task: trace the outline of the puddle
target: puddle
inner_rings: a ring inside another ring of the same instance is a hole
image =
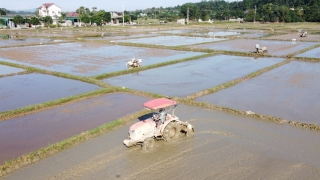
[[[93,42],[88,42],[84,43],[69,43],[50,45],[36,46],[13,48],[6,48],[1,50],[0,60],[8,62],[16,63],[48,70],[53,71],[57,71],[72,74],[83,76],[90,76],[118,71],[127,69],[126,62],[134,57],[142,59],[142,66],[143,66],[190,57],[200,55],[206,53],[195,52],[179,51],[150,48],[133,47],[113,45],[107,45],[103,43]]]
[[[2,65],[0,63],[0,75],[4,75],[8,74],[17,73],[25,71],[26,70],[18,68]]]
[[[25,74],[23,75],[19,75],[1,78],[0,79],[0,112],[17,109],[26,106],[45,102],[65,97],[79,94],[95,90],[100,88],[95,85],[90,84],[79,81],[71,80],[53,76],[40,74]]]
[[[248,111],[252,111],[256,113],[278,117],[288,120],[298,121],[304,123],[310,123],[320,125],[319,115],[320,103],[320,63],[302,62],[295,61],[277,68],[252,79],[229,88],[197,99],[197,101],[212,103],[221,106]]]
[[[210,57],[192,61],[180,63],[163,67],[148,70],[137,73],[115,77],[104,80],[107,83],[118,86],[124,86],[133,89],[161,94],[171,96],[185,97],[186,96],[221,84],[237,78],[243,77],[248,74],[280,62],[284,60],[280,58],[261,58],[255,59],[251,57],[230,56],[224,55],[219,55]]]
[[[156,36],[158,37],[143,38],[135,39],[121,40],[118,42],[125,42],[143,44],[163,45],[166,46],[178,46],[195,44],[209,42],[222,41],[227,39],[219,38],[209,38],[186,36]]]
[[[319,133],[304,130],[287,125],[273,123],[213,110],[208,111],[204,109],[182,105],[179,105],[175,114],[183,121],[190,121],[195,128],[195,136],[187,138],[180,138],[173,142],[156,141],[154,149],[145,152],[138,146],[127,148],[122,144],[130,125],[124,126],[98,137],[80,144],[33,164],[7,175],[5,179],[105,179],[106,176],[110,179],[259,179],[264,176],[264,179],[318,179],[320,162],[319,149],[320,140]]]
[[[300,57],[315,58],[320,58],[320,47],[313,49],[308,51],[301,54],[296,55],[296,57]]]
[[[94,128],[137,111],[142,110],[142,104],[149,99],[148,98],[133,95],[118,93],[120,94],[111,94],[95,98],[85,100],[36,113],[0,122],[0,164],[3,164],[3,162],[41,148],[80,133]]]
[[[11,39],[0,40],[0,46],[6,46],[6,47],[21,45],[36,44],[52,42],[56,42],[57,41],[52,39],[38,38],[33,38],[19,39],[9,38]],[[64,40],[60,40],[61,43]]]
[[[291,42],[281,41],[261,40],[239,39],[240,40],[236,40],[220,42],[204,44],[197,45],[191,46],[194,47],[207,49],[222,50],[232,51],[249,52],[254,52],[255,50],[255,44],[258,43],[262,48],[262,46],[266,46],[268,50],[268,54],[280,56],[285,55],[296,52],[303,49],[310,47],[316,44],[317,43],[307,42]]]

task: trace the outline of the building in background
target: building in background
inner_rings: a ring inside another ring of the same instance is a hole
[[[39,15],[39,17],[43,17],[50,16],[53,20],[53,24],[57,24],[57,22],[59,18],[60,16],[61,18],[61,8],[55,4],[53,3],[44,3],[46,4],[42,4],[38,9]]]

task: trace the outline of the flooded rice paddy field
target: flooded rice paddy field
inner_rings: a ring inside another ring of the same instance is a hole
[[[254,52],[255,50],[255,44],[258,43],[262,48],[262,46],[266,46],[268,50],[268,54],[279,56],[281,56],[296,52],[312,46],[317,44],[318,43],[308,42],[297,42],[277,41],[265,40],[243,39],[239,39],[237,40],[233,40],[220,42],[210,43],[191,46],[194,47],[208,49],[220,50],[231,51],[250,52]]]
[[[11,110],[24,107],[29,105],[41,103],[69,96],[83,93],[94,90],[99,89],[99,87],[95,85],[86,83],[79,81],[71,80],[49,75],[41,74],[24,74],[22,75],[18,75],[0,78],[0,112]]]
[[[239,116],[223,112],[182,105],[179,105],[175,113],[181,120],[190,122],[197,128],[194,137],[182,138],[172,142],[157,141],[153,150],[143,152],[139,146],[126,148],[122,143],[132,122],[106,134],[61,152],[56,155],[35,163],[4,177],[5,180],[18,179],[106,179],[214,179],[318,179],[320,175],[320,159],[319,155],[320,145],[319,133],[306,130],[286,125],[263,121],[248,117]]]
[[[133,89],[161,94],[169,96],[174,96],[183,97],[221,84],[237,78],[243,77],[251,73],[285,60],[281,58],[259,58],[235,56],[221,55],[217,55],[197,60],[185,62],[149,70],[143,71],[137,73],[120,76],[104,80],[107,83],[118,86],[124,86]]]
[[[184,178],[189,179],[281,179],[320,179],[319,132],[295,127],[289,125],[263,121],[249,117],[203,108],[179,105],[175,113],[181,120],[190,122],[196,129],[194,137],[180,139],[171,143],[161,141],[156,143],[156,148],[146,153],[137,146],[129,149],[122,144],[133,121],[99,137],[73,147],[8,175],[3,179],[62,179],[66,178],[83,179],[151,179],[157,177],[164,179]],[[0,122],[0,165],[5,161],[80,133],[142,109],[142,103],[149,99],[141,96],[120,93],[116,93],[65,104],[24,116],[14,118]],[[294,61],[233,86],[195,100],[237,109],[269,115],[291,120],[319,125],[319,87],[320,63]],[[142,66],[200,55],[205,53],[127,46],[110,45],[104,42],[93,41],[39,46],[0,48],[0,61],[9,62],[82,76],[92,76],[126,69],[125,63],[132,57],[142,58]],[[166,66],[102,80],[112,85],[170,96],[184,97],[238,78],[244,77],[251,73],[284,61],[284,58],[272,58],[232,56],[228,55],[217,55],[209,57]],[[74,37],[84,35],[105,32],[104,41],[114,40],[108,33],[112,32],[112,36],[126,42],[172,46],[208,43],[191,47],[210,49],[248,52],[255,51],[255,42],[268,47],[269,54],[280,56],[296,52],[317,44],[313,42],[287,42],[283,41],[243,39],[213,43],[213,38],[177,36],[181,32],[186,31],[190,34],[200,32],[199,28],[193,28],[189,30],[174,30],[162,28],[160,34],[167,31],[171,36],[146,37],[157,33],[158,27],[118,29],[113,32],[108,29],[97,29],[95,33],[82,29],[74,32],[69,30],[66,34]],[[101,88],[95,85],[48,75],[36,74],[25,74],[0,78],[0,112],[87,92]],[[250,31],[233,30],[240,33],[238,38],[253,38],[260,37],[266,32],[260,31]],[[119,33],[140,32],[141,34],[130,34],[131,37],[145,37],[124,40],[125,35]],[[64,34],[44,30],[42,33],[59,36]],[[309,51],[313,56],[317,56],[316,51]],[[4,72],[0,64],[0,75]],[[225,32],[219,30],[207,32]]]
[[[0,75],[5,75],[10,74],[17,73],[25,71],[24,69],[12,67],[3,65],[0,64]]]
[[[241,83],[235,86],[217,92],[213,94],[204,96],[197,99],[195,101],[207,102],[226,107],[248,111],[252,111],[256,113],[280,117],[286,120],[291,120],[300,122],[320,125],[319,113],[320,105],[320,83],[319,79],[320,73],[320,63],[294,61],[279,67],[247,81]]]
[[[143,44],[163,45],[166,46],[178,46],[196,44],[208,42],[213,42],[227,40],[223,38],[206,38],[202,37],[182,36],[177,36],[173,35],[171,36],[161,36],[145,38],[132,39],[122,40],[117,41],[120,42],[125,42]]]
[[[78,43],[66,43],[51,45],[32,46],[15,48],[9,48],[1,49],[0,60],[2,61],[20,64],[35,67],[52,71],[56,71],[83,76],[91,76],[123,70],[127,69],[126,62],[134,57],[143,59],[142,65],[144,66],[158,63],[190,57],[200,55],[205,53],[195,52],[179,51],[150,48],[140,48],[136,47],[112,45],[99,42],[80,42]]]
[[[300,37],[300,34],[296,33],[288,33],[290,34],[279,35],[271,36],[264,39],[273,39],[284,40],[293,41],[291,40],[296,41],[305,41],[316,42],[320,42],[320,35],[316,35],[308,34],[307,37]]]
[[[0,165],[7,161],[22,155],[47,146],[65,139],[80,133],[94,128],[140,110],[142,109],[141,104],[148,100],[147,98],[128,94],[116,93],[84,100],[73,103],[60,106],[55,108],[32,114],[0,122]]]
[[[314,49],[313,49],[303,53],[296,55],[296,57],[300,57],[315,58],[320,58],[320,49],[319,47]]]
[[[0,47],[9,47],[23,45],[28,45],[44,43],[59,42],[65,42],[62,40],[58,40],[42,38],[12,38],[8,39],[0,39]],[[1,48],[0,50],[1,54],[2,54]]]

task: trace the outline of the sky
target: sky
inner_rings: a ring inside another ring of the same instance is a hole
[[[40,6],[44,3],[54,3],[60,7],[61,7],[63,12],[69,12],[74,11],[81,6],[87,7],[91,9],[93,7],[97,7],[98,10],[102,9],[108,11],[122,11],[122,1],[124,6],[124,10],[131,11],[139,9],[143,9],[155,7],[171,7],[184,4],[190,2],[194,3],[202,0],[0,0],[0,8],[5,8],[9,10],[26,10],[38,8]],[[231,0],[224,0],[229,1]]]

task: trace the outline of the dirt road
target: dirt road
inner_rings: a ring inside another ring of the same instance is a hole
[[[2,178],[5,179],[131,179],[257,179],[320,179],[320,133],[298,128],[285,124],[278,124],[230,114],[218,111],[179,105],[176,111],[181,120],[186,120],[195,126],[196,133],[193,138],[183,138],[176,142],[170,143],[160,141],[156,143],[156,148],[148,152],[141,151],[140,147],[126,148],[122,143],[132,122],[109,133],[71,148],[39,162],[28,166]]]

